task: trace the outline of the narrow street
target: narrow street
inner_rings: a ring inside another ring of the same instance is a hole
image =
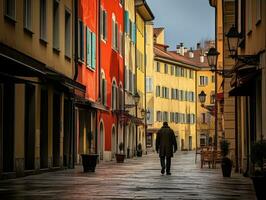
[[[255,199],[252,182],[250,178],[245,178],[239,174],[232,174],[231,178],[222,178],[221,169],[210,169],[206,166],[201,170],[200,165],[199,158],[196,166],[194,162],[195,156],[195,152],[177,152],[172,162],[172,176],[161,175],[158,155],[151,153],[140,158],[130,159],[121,164],[112,161],[98,164],[95,173],[82,173],[82,166],[78,166],[74,169],[47,173],[9,180],[0,180],[0,199],[6,200],[11,199],[28,199],[26,200],[41,199],[102,199],[233,199],[250,200]]]

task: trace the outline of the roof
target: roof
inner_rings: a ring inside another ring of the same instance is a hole
[[[200,62],[199,54],[200,55],[197,51],[196,53],[196,56],[192,59],[188,57],[188,54],[184,56],[183,56],[179,54],[174,51],[169,51],[167,50],[168,46],[167,45],[157,44],[155,42],[154,46],[154,50],[155,58],[161,58],[169,60],[169,62],[177,62],[181,64],[187,65],[187,67],[191,67],[193,68],[198,67],[196,68],[208,67],[207,60],[208,59],[204,59],[207,61],[203,63]]]
[[[154,36],[156,37],[165,29],[162,27],[158,28],[153,28]]]
[[[142,17],[144,20],[145,21],[150,21],[154,20],[155,17],[154,16],[149,6],[146,1],[147,0],[136,0],[135,2],[135,6],[138,12]]]

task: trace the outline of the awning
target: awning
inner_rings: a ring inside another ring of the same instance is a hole
[[[254,61],[252,59],[248,59],[251,61],[247,64],[239,61],[236,65],[233,70],[234,73],[232,78],[230,82],[230,84],[232,88],[229,92],[229,96],[250,96],[254,94],[254,82],[261,73],[261,70],[256,62],[252,62]],[[254,56],[250,57],[253,58]]]
[[[133,123],[137,125],[142,125],[144,126],[143,118],[139,118],[130,114],[129,113],[127,110],[117,110],[115,111],[114,111],[118,116],[119,117],[119,121],[124,124]]]
[[[224,100],[224,93],[222,92],[219,93],[218,92],[216,97],[217,101],[221,101]]]
[[[36,83],[40,84],[48,82],[53,82],[58,85],[65,87],[65,88],[75,90],[73,89],[79,90],[84,94],[87,88],[83,85],[75,81],[63,74],[54,70],[43,63],[31,57],[20,52],[5,45],[0,44],[0,61],[1,65],[0,69],[1,77],[1,81],[12,81],[16,83],[27,82],[33,82],[28,79],[36,77],[40,79],[40,82],[35,82]]]

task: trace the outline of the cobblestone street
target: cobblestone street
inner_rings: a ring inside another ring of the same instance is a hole
[[[180,152],[175,154],[172,164],[172,176],[161,175],[158,155],[154,154],[150,154],[139,158],[126,160],[124,164],[118,164],[113,162],[102,163],[97,166],[95,173],[83,173],[80,165],[76,169],[45,173],[38,175],[32,175],[27,177],[10,180],[0,180],[0,199],[6,200],[11,199],[25,199],[29,200],[34,199],[71,199],[75,200],[80,199],[242,199],[246,199],[250,200],[255,199],[252,183],[250,179],[238,174],[232,174],[232,178],[223,178],[220,169],[200,168],[199,162],[195,165],[194,160],[195,156],[194,152]]]

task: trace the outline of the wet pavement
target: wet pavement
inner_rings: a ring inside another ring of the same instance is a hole
[[[146,155],[141,158],[127,159],[125,163],[119,164],[112,162],[101,163],[97,165],[95,173],[83,173],[81,165],[72,170],[65,170],[34,175],[16,179],[4,180],[0,180],[0,200],[6,200],[12,199],[19,200],[31,200],[52,199],[56,200],[65,199],[80,200],[87,199],[229,199],[245,199],[249,200],[256,199],[251,179],[243,177],[242,175],[233,173],[231,178],[222,178],[221,169],[210,169],[206,166],[201,170],[200,163],[194,164],[195,152],[178,152],[172,160],[171,176],[163,175],[160,174],[160,168],[159,159],[157,154],[152,154]]]

